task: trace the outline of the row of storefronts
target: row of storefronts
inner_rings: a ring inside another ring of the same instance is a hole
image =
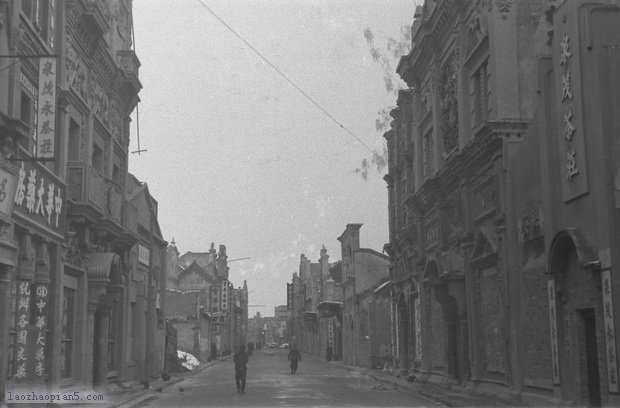
[[[128,173],[129,126],[131,113],[137,105],[141,86],[138,76],[139,63],[131,44],[131,1],[96,2],[90,1],[15,1],[0,1],[0,303],[0,395],[6,388],[35,384],[58,385],[96,385],[111,382],[148,381],[163,371],[165,327],[163,317],[166,258],[166,247],[157,220],[157,203],[144,184]]]
[[[426,1],[415,10],[412,51],[401,59],[397,71],[409,88],[399,92],[392,129],[385,134],[389,152],[388,188],[390,241],[385,247],[391,259],[389,291],[392,305],[394,353],[400,373],[413,374],[418,380],[462,384],[518,402],[552,405],[614,406],[620,404],[615,330],[619,308],[620,281],[615,277],[613,265],[619,262],[618,137],[620,129],[620,9],[614,1]]]
[[[168,245],[167,264],[166,303],[165,317],[177,331],[177,346],[179,350],[192,353],[199,359],[205,362],[231,354],[241,345],[250,341],[248,335],[248,288],[245,280],[242,287],[235,288],[229,278],[229,268],[225,245],[220,245],[217,252],[213,243],[207,252],[195,252],[189,251],[180,255],[174,240]]]

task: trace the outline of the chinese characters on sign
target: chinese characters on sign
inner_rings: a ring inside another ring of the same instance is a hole
[[[589,188],[586,143],[585,136],[591,131],[597,131],[587,127],[586,98],[590,93],[582,91],[582,79],[583,69],[594,63],[592,58],[582,51],[587,40],[579,29],[580,24],[578,20],[578,7],[572,7],[577,4],[570,1],[558,17],[557,22],[562,27],[557,27],[557,34],[553,38],[554,84],[553,84],[554,94],[552,98],[556,111],[553,119],[556,138],[556,145],[558,156],[558,163],[561,173],[561,184],[563,200],[567,202],[588,192]]]
[[[34,349],[35,351],[35,365],[34,372],[36,377],[42,377],[45,372],[45,356],[46,336],[47,324],[46,320],[47,312],[47,308],[48,290],[47,285],[37,284],[35,287],[35,308],[34,312],[35,320],[35,326],[37,330],[37,336]]]
[[[606,354],[607,360],[608,380],[609,392],[619,393],[616,347],[615,332],[613,310],[613,304],[611,286],[611,274],[609,268],[601,272],[603,299],[603,311],[604,315],[605,339]]]
[[[34,163],[22,162],[19,172],[17,184],[14,197],[15,210],[40,224],[51,228],[58,232],[62,231],[62,214],[65,192],[64,186],[44,171],[42,166]]]
[[[548,290],[549,312],[550,331],[551,349],[552,364],[553,384],[558,386],[560,383],[560,377],[559,366],[558,349],[557,326],[556,298],[555,285],[555,279],[548,280]]]
[[[20,280],[22,281],[18,281],[17,292],[17,309],[16,320],[17,342],[16,367],[15,378],[18,380],[22,380],[26,378],[27,374],[26,369],[28,356],[26,350],[27,346],[30,309],[30,300],[31,294],[30,289],[30,285],[28,281]]]
[[[41,58],[39,62],[39,84],[38,93],[39,98],[37,106],[37,150],[36,155],[41,158],[54,158],[55,132],[56,96],[56,58]]]
[[[579,170],[577,162],[576,152],[572,142],[575,135],[575,128],[572,122],[574,115],[571,104],[573,97],[573,91],[571,83],[571,78],[570,63],[572,55],[570,48],[570,38],[565,32],[563,38],[560,44],[561,49],[560,60],[560,65],[565,69],[561,79],[562,83],[562,96],[561,100],[563,113],[563,118],[564,128],[563,133],[566,144],[566,177],[570,180],[579,174]]]

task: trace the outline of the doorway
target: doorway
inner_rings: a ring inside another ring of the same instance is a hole
[[[601,407],[601,402],[600,383],[598,357],[597,344],[595,311],[594,308],[578,310],[582,320],[583,334],[583,343],[582,350],[584,354],[585,360],[587,395],[589,406],[596,407]]]

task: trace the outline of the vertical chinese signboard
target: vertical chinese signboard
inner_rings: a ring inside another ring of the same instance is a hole
[[[575,7],[565,7],[566,13],[558,19],[561,25],[555,32],[554,39],[554,68],[557,72],[556,77],[556,86],[559,92],[556,96],[558,104],[558,144],[561,167],[563,200],[567,202],[588,192],[588,184],[585,143],[584,123],[582,103],[580,54],[579,43],[579,24]]]
[[[556,280],[552,279],[548,281],[548,290],[549,312],[550,334],[552,364],[553,384],[558,386],[560,383],[560,375],[559,366],[558,347],[557,324],[556,298],[555,281]]]
[[[29,282],[24,280],[19,280],[17,286],[17,302],[16,325],[17,338],[16,339],[16,361],[15,380],[22,381],[27,378],[27,367],[29,356],[27,352],[28,340],[28,333],[30,310],[30,299],[31,295]]]
[[[35,287],[35,301],[34,320],[36,339],[34,349],[35,353],[34,358],[34,371],[35,377],[41,379],[45,372],[45,358],[46,336],[47,325],[46,318],[47,314],[48,288],[46,284],[37,284]]]
[[[614,320],[613,309],[613,303],[611,285],[611,273],[609,268],[601,272],[602,289],[605,336],[605,340],[607,367],[607,373],[609,392],[614,393],[619,393],[618,380],[618,374]]]
[[[37,148],[36,155],[40,158],[54,158],[55,134],[56,96],[56,58],[41,58],[39,62],[39,80],[37,114],[37,141],[36,139]]]
[[[218,286],[213,286],[209,289],[211,289],[211,311],[214,312],[219,312],[220,310],[220,287]]]
[[[294,306],[294,302],[293,285],[292,283],[287,283],[287,310],[292,310]]]
[[[227,311],[228,307],[228,281],[223,281],[221,285],[221,309],[223,312]]]

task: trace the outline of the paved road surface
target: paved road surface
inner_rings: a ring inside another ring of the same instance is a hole
[[[304,357],[296,375],[291,375],[288,365],[287,350],[275,350],[273,355],[266,355],[260,351],[255,351],[250,360],[245,394],[238,394],[235,385],[233,364],[231,360],[217,363],[169,388],[140,403],[140,407],[280,407],[413,407],[436,407],[436,404],[418,395],[386,385],[358,372],[348,370],[335,364],[330,364],[311,357]]]

